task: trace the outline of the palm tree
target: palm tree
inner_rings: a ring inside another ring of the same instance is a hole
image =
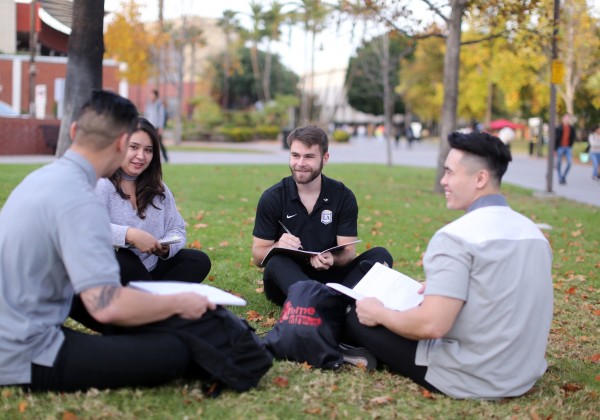
[[[256,89],[259,99],[264,101],[265,96],[261,84],[261,71],[258,56],[258,44],[264,36],[264,16],[263,7],[259,0],[251,0],[249,4],[251,11],[250,17],[252,18],[252,30],[247,31],[247,35],[251,41],[252,44],[251,49],[251,60],[253,73],[256,86]]]
[[[315,70],[314,72],[316,36],[324,29],[326,20],[331,10],[331,6],[320,1],[322,0],[300,0],[297,8],[295,12],[296,20],[302,23],[305,34],[305,46],[304,57],[306,63],[308,55],[308,44],[307,40],[309,35],[311,36],[311,61],[310,74],[310,88],[306,86],[307,75],[303,75],[302,90],[301,95],[302,95],[300,115],[300,120],[302,124],[306,124],[310,119],[309,98],[308,91],[312,96],[314,93],[314,82]]]
[[[239,23],[236,18],[237,12],[228,9],[223,12],[223,16],[219,20],[218,24],[223,30],[225,37],[225,50],[223,56],[223,80],[222,101],[221,105],[226,110],[229,106],[229,79],[231,71],[232,57],[232,43],[233,45],[232,35],[240,30]]]
[[[270,9],[264,13],[265,35],[267,42],[266,48],[265,61],[262,78],[262,82],[264,97],[267,102],[271,100],[271,96],[270,87],[272,62],[271,43],[279,41],[281,33],[279,29],[288,16],[283,10],[285,4],[277,0],[273,0]]]

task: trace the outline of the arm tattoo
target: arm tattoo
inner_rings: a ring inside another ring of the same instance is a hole
[[[109,285],[111,286],[105,286],[99,287],[97,291],[94,291],[94,293],[87,296],[87,302],[90,307],[92,312],[97,312],[95,311],[101,310],[107,307],[117,298],[120,293],[121,286]]]

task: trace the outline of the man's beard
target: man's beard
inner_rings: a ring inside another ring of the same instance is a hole
[[[320,176],[324,165],[323,164],[323,160],[321,160],[320,167],[316,170],[311,170],[310,173],[304,172],[302,172],[303,176],[305,174],[309,174],[308,178],[306,179],[298,179],[296,171],[290,166],[290,169],[295,182],[299,184],[308,184],[315,180],[316,178]]]

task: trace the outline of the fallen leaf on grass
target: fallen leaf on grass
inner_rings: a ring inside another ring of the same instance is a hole
[[[3,389],[1,394],[3,398],[8,398],[12,396],[12,391],[8,389]]]
[[[276,385],[280,387],[288,387],[289,383],[289,381],[286,377],[280,376],[276,376],[278,377],[273,378],[272,382]]]
[[[253,310],[249,310],[247,313],[247,320],[250,321],[261,321],[263,318],[257,311]]]
[[[600,309],[596,309],[598,310],[594,310],[593,313],[592,311],[593,315],[600,316]]]
[[[387,404],[393,402],[393,399],[389,396],[378,396],[380,397],[375,397],[370,400],[369,399],[369,403],[377,405],[382,405]]]
[[[560,388],[567,394],[579,391],[583,388],[581,385],[572,383],[567,383]]]
[[[207,228],[208,226],[208,224],[204,223],[199,223],[192,226],[196,229],[203,228]]]
[[[210,282],[214,282],[215,280],[215,279],[214,275],[210,275],[209,274],[208,279]]]
[[[261,327],[270,328],[274,326],[277,322],[277,319],[276,319],[272,317],[271,318],[267,318],[267,320],[259,325],[261,325]]]
[[[78,418],[78,417],[75,413],[68,411],[64,411],[63,414],[63,420],[77,420]]]
[[[576,287],[574,286],[570,287],[566,292],[568,294],[575,294],[576,290]]]
[[[256,288],[255,290],[257,293],[262,294],[264,290],[264,288],[262,287],[258,287],[260,288]]]
[[[592,356],[591,357],[591,361],[594,363],[600,363],[600,354],[596,354]]]
[[[20,413],[24,413],[26,411],[27,407],[27,402],[25,401],[21,401],[18,406],[18,410]]]
[[[195,240],[190,244],[190,248],[195,249],[196,249],[200,250],[202,247],[201,243],[197,240]]]
[[[432,392],[424,388],[421,391],[422,396],[425,398],[431,399],[434,400],[435,398]]]
[[[300,365],[301,368],[305,370],[309,370],[312,369],[312,365],[308,364],[310,363],[304,362]]]
[[[222,247],[227,247],[229,245],[228,241],[223,241],[219,243],[219,246]]]
[[[321,408],[317,407],[313,407],[315,408],[306,408],[304,411],[305,413],[310,414],[320,414],[321,412]]]

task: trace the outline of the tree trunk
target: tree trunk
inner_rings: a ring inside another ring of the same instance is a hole
[[[440,181],[444,173],[445,160],[449,151],[449,145],[447,139],[448,135],[454,131],[456,127],[456,122],[458,95],[458,87],[460,56],[461,26],[462,18],[466,6],[467,0],[451,0],[452,9],[448,21],[448,36],[446,42],[446,49],[444,61],[444,74],[443,78],[444,90],[444,99],[442,109],[440,133],[440,143],[437,168],[434,191],[438,192],[442,192]]]
[[[65,100],[63,117],[61,123],[56,153],[56,157],[62,156],[71,144],[69,130],[75,114],[90,97],[92,90],[102,88],[102,61],[104,52],[103,29],[104,7],[104,0],[98,1],[74,0],[73,5],[73,22],[68,44],[68,60],[65,87]]]
[[[261,74],[258,57],[258,47],[255,41],[254,42],[251,49],[251,64],[253,72],[256,89],[256,93],[259,100],[264,101],[264,93],[263,95],[261,80],[262,82]]]
[[[390,62],[389,39],[387,31],[382,37],[382,62],[381,64],[384,100],[383,106],[384,110],[384,128],[385,132],[384,134],[386,141],[387,162],[387,166],[392,167],[392,130],[393,98],[392,99],[393,92],[390,81]]]

